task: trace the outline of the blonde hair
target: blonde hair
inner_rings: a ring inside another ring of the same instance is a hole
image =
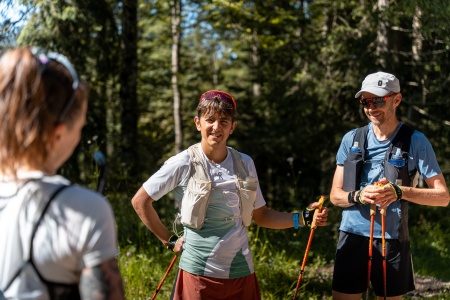
[[[72,126],[75,119],[80,113],[83,101],[87,101],[87,93],[84,84],[80,84],[74,92],[72,85],[73,79],[68,69],[53,59],[44,65],[34,56],[27,46],[8,50],[0,59],[0,171],[3,175],[16,177],[18,168],[25,165],[33,165],[33,161],[44,162],[48,155],[46,146],[58,122]],[[75,98],[70,108],[61,120],[57,120],[59,115],[71,97]]]

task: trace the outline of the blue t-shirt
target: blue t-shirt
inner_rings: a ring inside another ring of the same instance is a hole
[[[369,130],[366,141],[365,160],[362,168],[361,179],[361,187],[378,181],[384,177],[384,162],[385,154],[398,131],[402,123],[400,123],[394,134],[387,140],[383,141],[379,141],[374,134],[372,123],[369,123]],[[424,134],[416,130],[412,135],[408,161],[408,167],[409,171],[417,169],[419,174],[425,179],[435,176],[441,173],[433,148]],[[370,236],[370,205],[356,205],[344,209],[343,212],[340,230],[351,233],[364,236]],[[401,206],[399,200],[389,205],[386,210],[386,233],[385,237],[391,239],[398,239],[399,235],[398,229],[401,217]],[[345,134],[342,140],[340,147],[336,156],[336,164],[343,165],[345,160],[352,145],[356,130],[354,129]],[[374,233],[374,238],[381,238],[381,215],[378,210],[375,216]]]

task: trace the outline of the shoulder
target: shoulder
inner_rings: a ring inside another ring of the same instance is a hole
[[[190,161],[190,156],[187,149],[169,158],[165,161],[163,165],[182,166],[189,165]]]
[[[354,128],[345,133],[342,139],[341,143],[344,144],[352,144],[353,140],[355,137],[357,130],[361,128],[355,128]],[[364,127],[360,127],[362,128]]]
[[[233,151],[239,155],[240,155],[240,156],[244,162],[244,163],[249,164],[247,163],[253,162],[253,159],[247,154],[239,151],[233,148],[228,146],[229,147],[227,147],[230,152],[234,152]]]
[[[411,146],[409,147],[413,148],[425,150],[428,148],[432,148],[432,146],[427,137],[421,132],[415,129],[411,137]]]
[[[109,216],[113,214],[111,206],[109,202],[104,196],[97,192],[85,187],[81,186],[77,184],[73,184],[61,191],[55,198],[58,207],[62,210],[73,210],[77,215],[84,216],[91,216],[97,218],[101,216]]]

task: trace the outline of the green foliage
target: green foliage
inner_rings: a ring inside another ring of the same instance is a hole
[[[342,137],[348,130],[366,124],[367,120],[354,96],[364,77],[369,73],[383,69],[397,75],[402,85],[401,119],[421,131],[429,138],[448,184],[450,180],[450,115],[448,110],[450,89],[448,74],[450,69],[450,7],[446,0],[420,0],[390,1],[384,11],[377,8],[375,1],[344,0],[284,1],[215,1],[194,0],[182,2],[179,86],[181,94],[183,142],[185,148],[201,139],[193,123],[199,96],[207,89],[222,89],[231,93],[238,102],[238,127],[228,144],[254,158],[264,196],[270,208],[288,211],[301,208],[329,191],[335,167],[335,156]],[[159,168],[166,159],[174,154],[173,95],[171,83],[171,45],[170,2],[153,0],[139,1],[137,11],[138,45],[137,104],[137,138],[125,146],[134,147],[136,155],[133,159],[138,168],[138,175],[129,176],[121,158],[123,144],[121,107],[127,99],[121,99],[119,92],[122,85],[118,74],[128,66],[123,61],[122,2],[109,0],[49,0],[22,1],[23,23],[13,24],[2,10],[0,50],[13,45],[36,44],[67,55],[90,88],[88,120],[82,140],[74,155],[60,172],[76,183],[87,184],[94,189],[98,172],[91,155],[97,148],[107,154],[110,170],[105,192],[113,207],[117,217],[122,266],[128,261],[130,272],[147,276],[152,286],[133,277],[129,279],[135,290],[127,292],[132,300],[149,295],[171,258],[163,252],[158,241],[137,218],[130,204],[131,198],[144,181]],[[293,236],[291,231],[251,230],[257,265],[266,299],[291,295],[295,275],[283,269],[280,260],[293,270],[301,256],[307,236]],[[449,217],[446,210],[412,206],[410,223],[416,272],[448,279],[449,275],[444,266],[448,265]],[[310,267],[332,262],[334,255],[329,246],[335,244],[341,209],[330,206],[329,230],[317,230]],[[174,213],[173,198],[168,196],[156,204],[165,224],[170,228]],[[305,298],[321,295],[319,287],[326,288],[328,284],[307,280]],[[377,51],[379,26],[386,24],[388,50]],[[140,273],[139,264],[152,264],[160,273]],[[384,68],[380,63],[381,57],[387,62]],[[163,257],[166,261],[152,259]]]

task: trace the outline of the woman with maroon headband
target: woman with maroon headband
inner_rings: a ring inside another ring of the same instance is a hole
[[[168,159],[160,169],[145,182],[132,199],[133,206],[142,221],[160,240],[169,249],[179,254],[182,252],[177,279],[174,288],[172,298],[189,300],[202,299],[261,299],[248,242],[247,229],[253,219],[259,226],[276,229],[296,228],[309,225],[313,217],[313,210],[320,204],[316,202],[301,213],[288,213],[275,211],[268,208],[261,192],[255,166],[251,157],[227,146],[227,140],[237,127],[236,116],[236,101],[230,94],[216,90],[210,90],[201,95],[194,123],[201,136],[201,142]],[[171,190],[181,207],[180,220],[184,227],[184,234],[180,237],[172,234],[161,221],[152,203],[159,200]],[[316,219],[318,226],[326,226],[327,212],[325,208]]]

